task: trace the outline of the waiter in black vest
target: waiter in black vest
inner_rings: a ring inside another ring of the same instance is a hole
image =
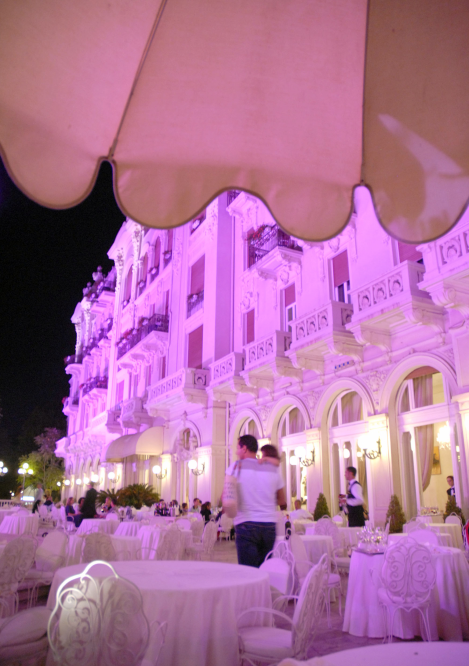
[[[351,466],[346,468],[345,475],[346,480],[349,482],[349,488],[347,496],[339,501],[340,506],[348,516],[348,521],[349,527],[365,527],[365,518],[363,505],[364,503],[362,487],[356,480],[357,471],[355,467]]]

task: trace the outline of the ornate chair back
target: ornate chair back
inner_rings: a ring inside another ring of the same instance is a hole
[[[336,523],[328,517],[323,517],[315,524],[314,533],[316,535],[330,536],[333,541],[334,549],[340,548],[340,540],[338,528]]]
[[[187,530],[191,529],[191,521],[185,518],[181,518],[177,520],[175,524],[181,529]]]
[[[196,519],[191,521],[190,526],[191,531],[195,540],[198,541],[200,540],[204,531],[204,525],[203,521],[200,521]]]
[[[205,556],[211,556],[217,539],[217,534],[218,528],[217,523],[213,521],[209,521],[206,525],[202,536],[203,552]]]
[[[98,561],[87,566],[84,572],[67,579],[60,585],[56,597],[56,604],[49,621],[48,632],[49,643],[57,662],[64,666],[136,666],[141,664],[149,642],[150,630],[148,621],[143,611],[143,604],[140,592],[134,584],[127,580],[119,577],[112,566],[106,562]]]
[[[51,572],[64,565],[68,543],[68,537],[63,531],[53,531],[48,534],[37,549],[35,557],[36,561],[36,569]]]
[[[305,578],[310,570],[310,566],[308,564],[308,555],[304,544],[300,537],[296,534],[292,534],[289,541],[291,552],[295,561],[295,571],[300,581]]]
[[[392,604],[409,611],[423,605],[428,601],[436,580],[436,573],[432,555],[430,549],[411,538],[399,540],[395,545],[388,547],[381,573],[381,582]]]
[[[293,617],[293,653],[295,658],[300,659],[306,659],[307,655],[308,649],[314,639],[316,631],[322,612],[325,598],[323,592],[323,588],[327,581],[329,565],[327,555],[323,555],[317,565],[312,568],[306,577],[301,589],[295,611]]]
[[[106,520],[110,520],[117,521],[119,520],[119,518],[118,514],[114,512],[111,512],[106,515]]]
[[[412,530],[409,534],[409,539],[417,542],[422,544],[433,545],[439,545],[440,543],[438,536],[438,534],[425,524],[421,523],[419,529]]]
[[[164,532],[161,533],[158,542],[156,557],[157,560],[179,560],[181,555],[183,540],[183,536],[180,530],[176,528],[172,529],[168,529]]]
[[[108,534],[97,532],[88,534],[84,537],[84,541],[82,549],[82,561],[86,563],[94,562],[94,560],[115,561],[116,559],[116,555],[111,538]]]
[[[460,516],[453,512],[446,518],[445,523],[458,525],[462,528],[462,521],[460,517]]]
[[[23,579],[33,564],[37,547],[37,540],[30,535],[22,535],[6,544],[0,556],[0,595],[6,594],[10,594],[16,591],[17,586]]]

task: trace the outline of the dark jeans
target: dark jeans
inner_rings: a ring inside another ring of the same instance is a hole
[[[263,562],[266,556],[274,547],[276,536],[276,523],[246,522],[235,526],[236,544],[239,564],[258,568]]]

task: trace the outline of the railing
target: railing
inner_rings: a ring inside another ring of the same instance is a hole
[[[93,378],[84,384],[82,390],[82,395],[84,396],[91,392],[94,389],[108,389],[108,376],[98,377]]]
[[[234,376],[239,376],[244,369],[244,353],[233,352],[210,365],[211,371],[211,386],[216,385],[229,379]]]
[[[153,401],[159,401],[168,394],[185,388],[194,389],[206,389],[210,380],[210,373],[208,370],[185,368],[156,383],[148,389],[148,395],[147,404]]]
[[[248,370],[253,367],[260,365],[277,357],[285,357],[285,352],[290,349],[292,337],[290,333],[279,331],[275,331],[274,333],[260,340],[245,346],[245,369]]]
[[[169,315],[155,314],[151,317],[143,320],[142,324],[139,328],[135,329],[128,335],[120,340],[117,345],[117,361],[131,349],[153,331],[168,332],[169,328]]]
[[[114,279],[110,279],[106,278],[99,284],[97,289],[96,291],[96,295],[98,296],[104,291],[111,292],[115,292],[116,284],[116,280]]]
[[[73,398],[73,399],[70,397],[66,397],[63,401],[63,406],[64,404],[63,410],[76,406],[78,406],[79,402],[79,397],[77,393]]]
[[[250,268],[277,247],[285,248],[302,252],[302,248],[297,244],[296,240],[287,234],[277,226],[269,227],[268,226],[261,229],[254,234],[247,240],[248,246],[248,253],[249,259],[248,264]]]
[[[11,500],[0,500],[0,507],[3,508],[5,506],[9,506],[13,504],[13,501]]]
[[[240,192],[241,191],[233,190],[229,190],[227,193],[227,206],[228,206],[239,196]]]
[[[69,365],[70,364],[81,364],[83,359],[83,355],[84,354],[80,353],[78,354],[70,355],[64,358],[64,362],[65,366]]]
[[[330,301],[327,305],[316,310],[303,317],[297,319],[292,322],[292,347],[301,346],[308,342],[321,338],[328,332],[340,330],[345,330],[345,325],[351,322],[353,314],[353,306],[349,304],[343,303],[336,301]]]
[[[172,250],[168,250],[164,252],[163,253],[164,268],[166,268],[168,266],[172,259]]]
[[[89,355],[92,350],[96,348],[101,340],[107,337],[112,328],[113,322],[113,318],[109,318],[106,322],[104,326],[100,328],[96,337],[92,338],[90,342],[87,346],[83,348],[83,356]]]
[[[205,220],[206,218],[206,210],[204,210],[199,216],[192,221],[190,229],[190,234],[192,235],[201,225]]]
[[[190,316],[201,308],[204,301],[204,289],[202,291],[196,294],[192,294],[187,297],[187,318],[191,317]]]

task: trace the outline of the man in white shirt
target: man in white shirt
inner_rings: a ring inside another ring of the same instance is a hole
[[[296,509],[290,513],[290,517],[291,521],[302,519],[313,520],[313,516],[305,509],[301,509],[301,500],[296,499],[294,504]]]
[[[364,502],[363,493],[361,485],[355,479],[357,471],[355,467],[351,466],[346,468],[345,475],[346,480],[349,482],[349,490],[346,498],[340,499],[339,502],[340,506],[348,516],[348,523],[349,527],[365,527]]]
[[[260,566],[269,552],[273,549],[276,536],[277,504],[286,509],[286,503],[283,479],[279,467],[268,463],[261,464],[256,457],[258,446],[256,438],[251,435],[244,435],[238,440],[237,451],[238,461],[230,466],[227,470],[227,475],[235,476],[238,481],[238,511],[234,521],[238,559],[239,564],[256,567]]]

